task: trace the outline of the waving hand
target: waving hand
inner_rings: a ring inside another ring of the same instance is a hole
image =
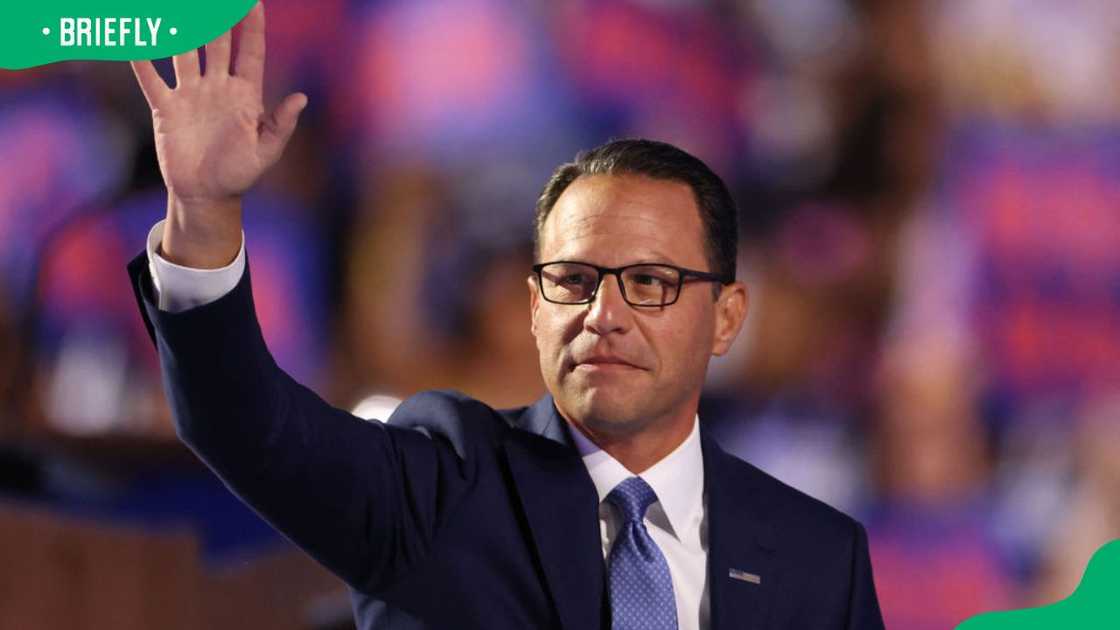
[[[296,126],[298,117],[308,100],[301,92],[288,95],[273,111],[265,111],[262,94],[265,57],[265,20],[263,4],[258,3],[243,20],[238,53],[231,66],[232,29],[206,45],[206,73],[202,74],[196,49],[173,57],[177,87],[170,89],[149,61],[132,62],[132,67],[152,111],[156,150],[160,168],[169,195],[168,216],[162,247],[163,254],[174,262],[194,267],[218,267],[230,262],[240,246],[241,222],[240,198],[281,155]]]

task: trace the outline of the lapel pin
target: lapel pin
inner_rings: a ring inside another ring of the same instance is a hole
[[[761,584],[761,578],[759,575],[747,572],[732,568],[729,571],[729,578],[754,584]]]

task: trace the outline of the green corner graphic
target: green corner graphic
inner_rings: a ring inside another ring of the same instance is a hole
[[[67,60],[135,60],[168,57],[204,45],[232,27],[256,4],[256,0],[41,0],[37,2],[14,0],[4,11],[4,17],[0,22],[0,68],[15,70]]]
[[[1101,547],[1091,558],[1081,582],[1073,594],[1063,600],[1047,606],[1015,611],[986,613],[969,619],[958,626],[956,630],[1098,630],[1120,628],[1120,544],[1120,540],[1114,540]]]

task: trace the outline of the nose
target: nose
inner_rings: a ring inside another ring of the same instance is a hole
[[[607,335],[612,332],[625,332],[632,316],[630,307],[623,297],[620,280],[617,276],[604,275],[602,283],[597,292],[594,300],[590,303],[584,322],[584,328],[601,336]]]

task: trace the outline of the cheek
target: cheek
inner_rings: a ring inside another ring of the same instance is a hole
[[[686,315],[682,310],[679,317],[675,317],[654,329],[649,330],[647,337],[649,344],[654,350],[664,373],[671,375],[671,378],[678,378],[682,375],[693,372],[705,366],[712,342],[711,327],[700,324],[707,321],[703,312],[697,312]]]
[[[560,354],[571,337],[569,333],[573,325],[573,319],[569,314],[553,312],[545,308],[538,313],[536,321],[536,344],[541,356],[542,362],[549,362]]]

